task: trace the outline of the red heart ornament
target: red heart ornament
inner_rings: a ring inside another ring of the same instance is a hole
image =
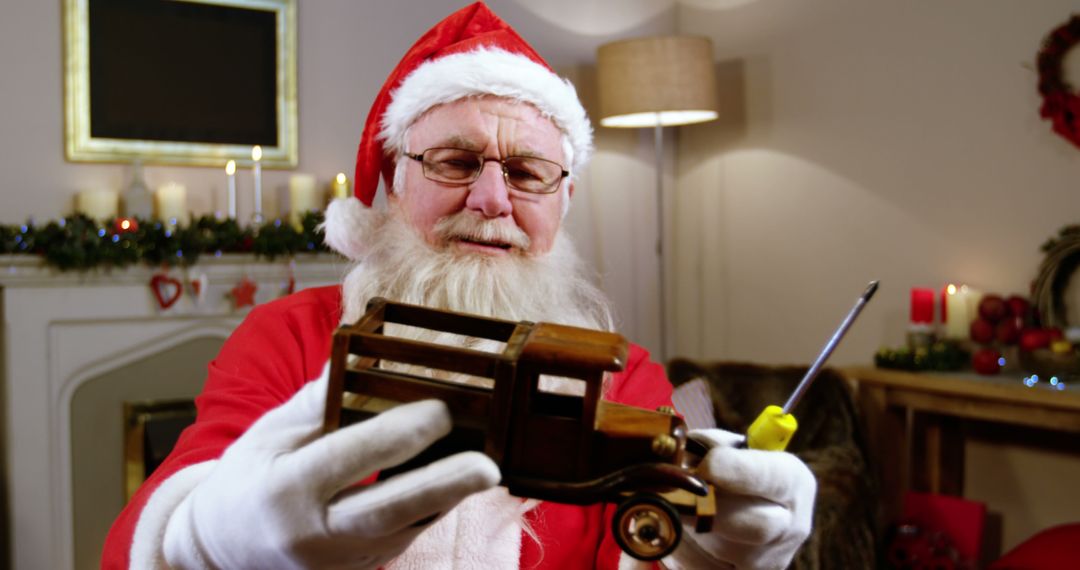
[[[150,281],[150,286],[153,294],[161,310],[166,310],[176,303],[180,298],[182,291],[182,285],[179,280],[164,274],[155,274]]]

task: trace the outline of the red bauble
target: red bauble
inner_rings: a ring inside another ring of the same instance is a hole
[[[997,374],[1000,370],[1000,360],[1001,356],[998,351],[990,348],[983,348],[974,353],[972,360],[972,367],[976,373],[986,375],[992,375]]]
[[[1049,331],[1042,329],[1025,329],[1021,331],[1019,342],[1020,349],[1024,351],[1031,351],[1047,347],[1050,344],[1051,338]]]
[[[135,218],[116,218],[114,222],[114,229],[115,233],[124,233],[137,231],[139,226]]]
[[[1025,320],[1029,318],[1030,304],[1028,300],[1018,295],[1011,295],[1006,300],[1006,304],[1008,305],[1010,314],[1014,317]]]
[[[1064,333],[1060,328],[1056,327],[1049,327],[1044,329],[1048,336],[1049,340],[1048,344],[1058,340],[1064,340]]]
[[[988,320],[984,318],[977,318],[970,324],[970,338],[977,343],[984,344],[990,343],[994,339],[995,335],[994,325]]]
[[[1007,345],[1013,345],[1018,342],[1022,328],[1023,320],[1016,316],[1005,319],[996,326],[995,333],[996,340],[1002,344]]]
[[[978,306],[978,312],[979,316],[993,323],[997,323],[1008,314],[1009,309],[1004,300],[1000,296],[991,294],[983,297]]]

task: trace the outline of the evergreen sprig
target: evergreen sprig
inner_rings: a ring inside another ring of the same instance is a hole
[[[279,219],[269,221],[257,227],[242,227],[233,219],[220,219],[207,215],[192,218],[188,224],[171,229],[160,221],[139,219],[126,230],[122,225],[124,218],[113,219],[103,224],[79,214],[39,225],[32,221],[19,225],[0,225],[0,254],[22,254],[43,256],[47,264],[63,271],[84,271],[97,268],[121,268],[140,263],[152,266],[189,266],[195,264],[201,254],[248,253],[271,260],[278,257],[329,251],[316,227],[324,220],[321,212],[309,212],[302,217],[302,228],[298,230]]]
[[[970,355],[957,343],[937,341],[929,347],[917,347],[913,349],[905,346],[894,349],[883,347],[874,356],[875,365],[880,368],[895,369],[913,371],[937,371],[944,372],[961,370],[967,366],[970,361]]]

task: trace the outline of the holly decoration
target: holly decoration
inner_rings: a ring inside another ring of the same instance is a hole
[[[1080,42],[1080,15],[1074,15],[1065,23],[1056,28],[1044,39],[1042,47],[1037,56],[1037,67],[1039,76],[1038,89],[1043,101],[1039,112],[1042,117],[1051,121],[1054,132],[1080,147],[1080,97],[1062,76],[1062,62],[1068,52]]]
[[[120,268],[142,263],[154,267],[191,266],[204,254],[235,253],[252,253],[259,257],[272,260],[278,257],[329,251],[316,228],[322,221],[322,212],[308,212],[303,217],[300,231],[276,219],[256,227],[241,227],[234,219],[218,219],[209,215],[191,219],[188,225],[171,230],[160,222],[135,218],[118,218],[101,223],[79,214],[37,226],[32,220],[22,225],[0,225],[0,254],[21,254],[41,256],[47,264],[62,271],[83,271],[100,268]]]

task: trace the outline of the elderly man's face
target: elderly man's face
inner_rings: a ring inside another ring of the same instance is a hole
[[[405,171],[404,191],[400,194],[391,194],[391,201],[398,202],[408,222],[420,231],[426,241],[433,246],[447,246],[462,251],[498,256],[510,254],[512,249],[456,238],[447,244],[434,230],[439,219],[458,213],[524,231],[530,241],[528,254],[543,254],[551,249],[560,224],[563,193],[531,194],[507,186],[498,162],[486,162],[479,179],[468,185],[451,185],[425,179],[420,162],[403,157],[409,163]],[[461,148],[480,152],[486,158],[500,159],[512,156],[535,156],[565,165],[561,132],[532,105],[496,98],[487,97],[461,100],[434,108],[418,120],[409,131],[407,152],[418,154],[430,148],[443,147]]]

